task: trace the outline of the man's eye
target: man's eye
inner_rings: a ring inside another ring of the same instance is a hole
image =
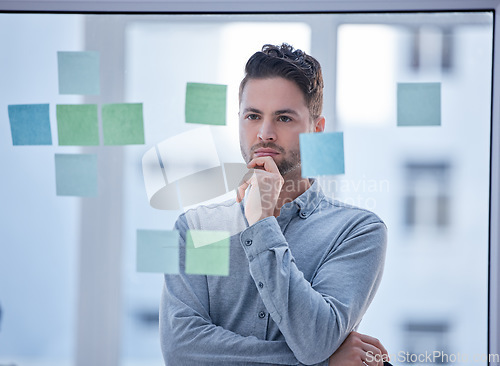
[[[260,117],[256,114],[249,114],[248,116],[247,114],[247,119],[252,120],[256,120]]]
[[[291,120],[291,118],[287,116],[279,116],[279,121],[282,122],[290,122]]]

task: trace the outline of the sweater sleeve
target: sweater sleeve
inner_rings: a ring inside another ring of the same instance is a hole
[[[299,363],[285,341],[266,341],[253,336],[243,336],[235,333],[213,324],[209,312],[209,296],[206,276],[196,275],[187,275],[183,273],[177,275],[165,275],[165,279],[160,308],[160,335],[162,351],[166,366],[199,365],[298,365]],[[181,215],[174,228],[180,232],[180,259],[181,269],[185,267],[185,238],[187,227],[185,220]]]
[[[288,245],[275,217],[269,217],[256,223],[241,233],[240,240],[248,259],[250,271],[264,304],[285,338],[286,342],[299,362],[308,365],[315,364],[325,360],[338,348],[347,336],[359,323],[368,306],[371,302],[380,283],[384,264],[387,238],[385,225],[381,221],[362,224],[343,238],[341,242],[333,247],[319,267],[311,282],[307,281],[296,265]]]

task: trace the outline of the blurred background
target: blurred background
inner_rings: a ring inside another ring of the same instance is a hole
[[[372,210],[386,222],[390,234],[383,282],[359,330],[379,338],[391,353],[420,354],[437,350],[463,356],[460,365],[487,365],[488,234],[493,14],[488,12],[439,13],[236,15],[154,15],[0,14],[0,103],[0,163],[2,170],[0,197],[0,364],[37,366],[104,365],[108,366],[163,365],[158,334],[158,309],[163,275],[136,272],[136,230],[141,229],[170,230],[181,211],[160,211],[149,206],[142,175],[141,158],[154,144],[200,126],[183,122],[186,82],[227,84],[227,126],[210,126],[220,163],[241,162],[238,138],[238,88],[247,59],[265,43],[289,43],[315,56],[322,64],[325,82],[324,113],[328,131],[344,131],[346,175],[319,178],[326,192],[339,200]],[[82,104],[143,103],[145,145],[77,147],[57,145],[56,104]],[[441,84],[441,126],[397,127],[397,84],[401,82],[437,82]],[[57,51],[98,51],[100,56],[100,96],[59,95],[58,90]],[[98,155],[98,197],[65,197],[56,195],[54,157],[55,153],[92,153]],[[7,105],[49,103],[53,145],[47,146],[13,146]]]

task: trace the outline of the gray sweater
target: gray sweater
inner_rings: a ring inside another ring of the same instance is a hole
[[[386,252],[386,227],[379,217],[366,210],[346,205],[325,196],[315,181],[311,187],[294,201],[283,206],[278,217],[268,217],[249,227],[244,214],[244,206],[232,200],[221,204],[198,207],[180,216],[175,225],[180,234],[180,275],[166,275],[160,311],[161,348],[167,366],[197,365],[327,365],[329,356],[336,350],[351,331],[356,329],[373,298],[381,280]],[[185,274],[186,235],[187,230],[224,230],[230,233],[230,258],[229,277]]]

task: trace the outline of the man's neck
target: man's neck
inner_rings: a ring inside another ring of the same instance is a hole
[[[274,212],[275,217],[279,216],[281,207],[285,204],[294,200],[312,186],[308,178],[296,177],[295,179],[291,177],[284,177],[284,183],[281,190]]]

